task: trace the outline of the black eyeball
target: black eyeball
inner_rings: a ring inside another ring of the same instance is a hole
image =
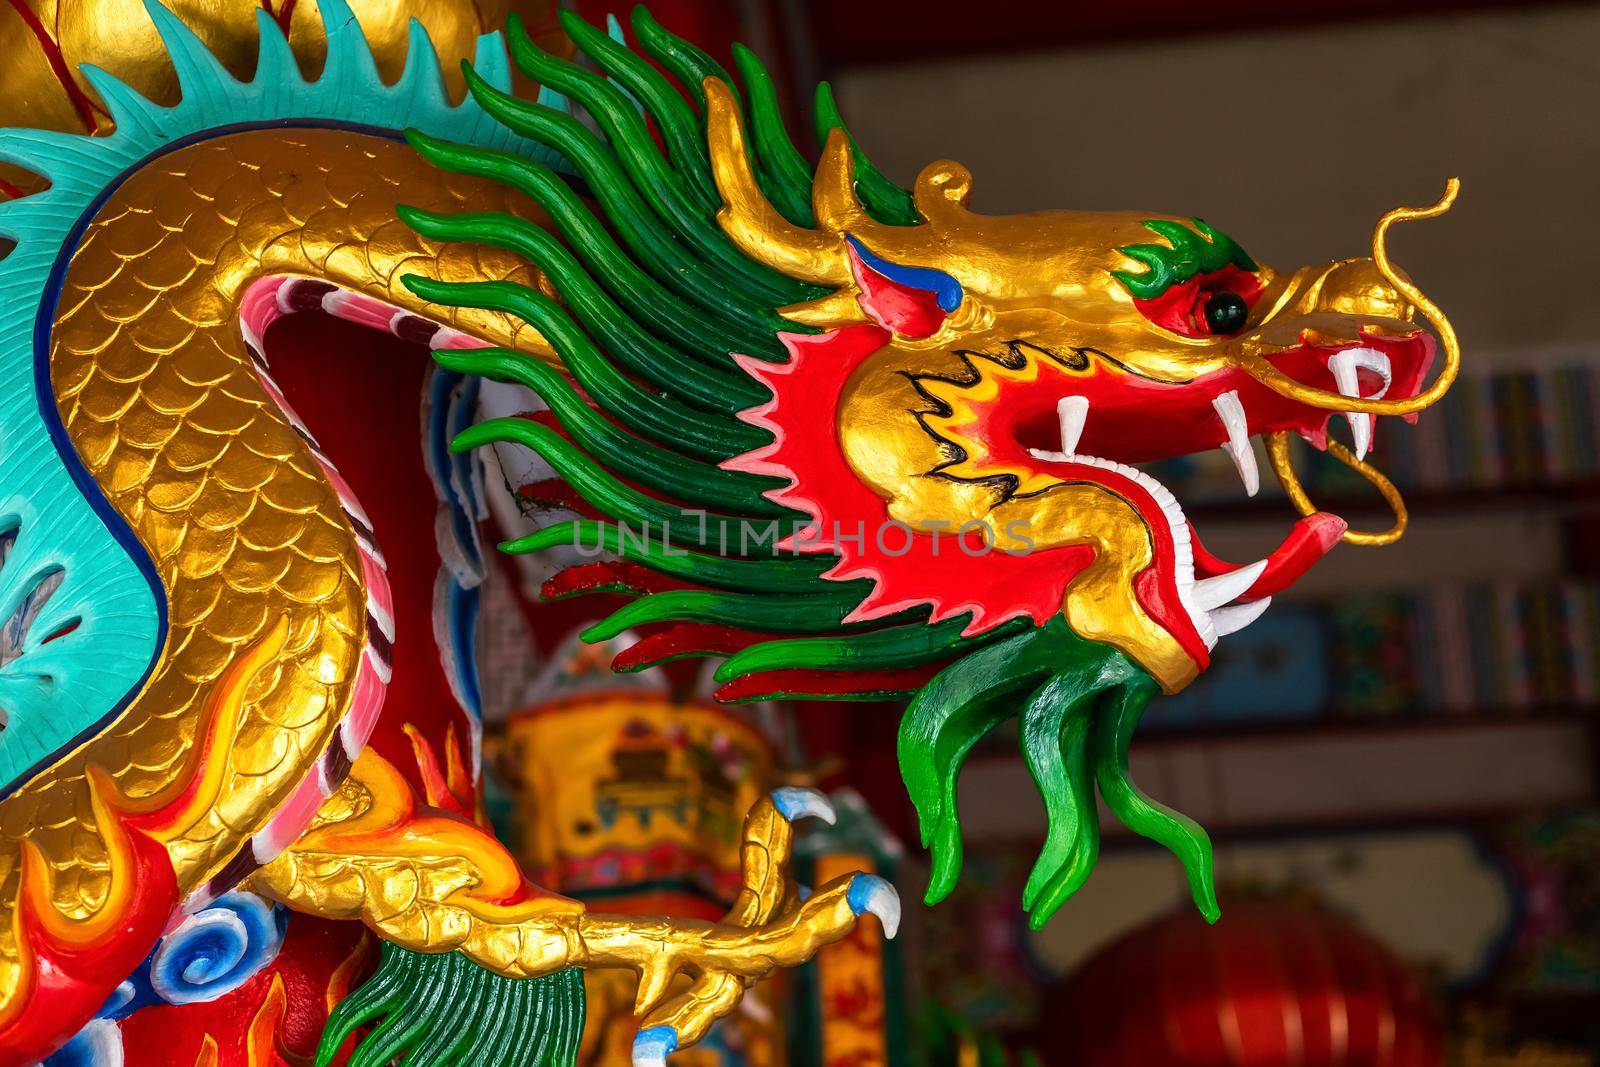
[[[1218,291],[1207,298],[1204,308],[1206,327],[1214,334],[1223,335],[1236,333],[1245,325],[1249,311],[1248,306],[1242,297],[1235,293],[1227,291]]]

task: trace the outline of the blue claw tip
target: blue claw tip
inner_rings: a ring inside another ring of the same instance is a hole
[[[901,905],[897,892],[892,885],[883,878],[870,874],[856,874],[847,891],[847,902],[857,916],[870,912],[878,917],[886,937],[893,940],[897,932],[901,917]]]
[[[782,787],[772,791],[770,797],[778,812],[787,820],[792,822],[801,817],[816,817],[831,825],[836,822],[836,813],[832,804],[824,794],[817,790],[803,787]]]
[[[675,1028],[669,1025],[658,1025],[642,1030],[636,1035],[632,1052],[632,1067],[665,1067],[667,1056],[678,1050],[679,1044],[678,1034]]]

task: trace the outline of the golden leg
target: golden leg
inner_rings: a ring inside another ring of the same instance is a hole
[[[660,1064],[672,1049],[698,1041],[715,1021],[735,1009],[746,989],[778,968],[796,966],[849,933],[860,915],[872,911],[893,937],[901,909],[893,888],[876,876],[860,874],[839,878],[805,899],[789,873],[795,817],[833,814],[823,797],[809,790],[780,789],[758,803],[746,819],[742,852],[743,890],[725,922],[592,914],[577,902],[529,886],[506,851],[487,831],[466,819],[423,805],[395,769],[370,750],[357,761],[345,785],[328,800],[306,835],[254,877],[254,889],[296,908],[332,918],[359,919],[390,941],[417,952],[459,951],[487,969],[508,977],[536,977],[570,966],[588,968],[627,967],[639,975],[638,1011],[648,1014],[634,1049],[635,1064]],[[691,979],[686,991],[666,998],[679,974]]]

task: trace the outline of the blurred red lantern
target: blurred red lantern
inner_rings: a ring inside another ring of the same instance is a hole
[[[1214,927],[1191,911],[1166,917],[1133,931],[1091,957],[1049,1001],[1041,1044],[1055,1052],[1048,1061],[1078,1067],[1439,1067],[1442,1041],[1437,1014],[1411,970],[1380,942],[1347,921],[1302,905],[1253,901],[1231,903]]]

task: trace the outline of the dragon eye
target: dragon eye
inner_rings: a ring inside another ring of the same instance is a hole
[[[1247,303],[1239,294],[1229,291],[1218,291],[1207,297],[1204,307],[1204,317],[1207,328],[1214,334],[1223,335],[1234,333],[1244,327],[1249,311]]]

